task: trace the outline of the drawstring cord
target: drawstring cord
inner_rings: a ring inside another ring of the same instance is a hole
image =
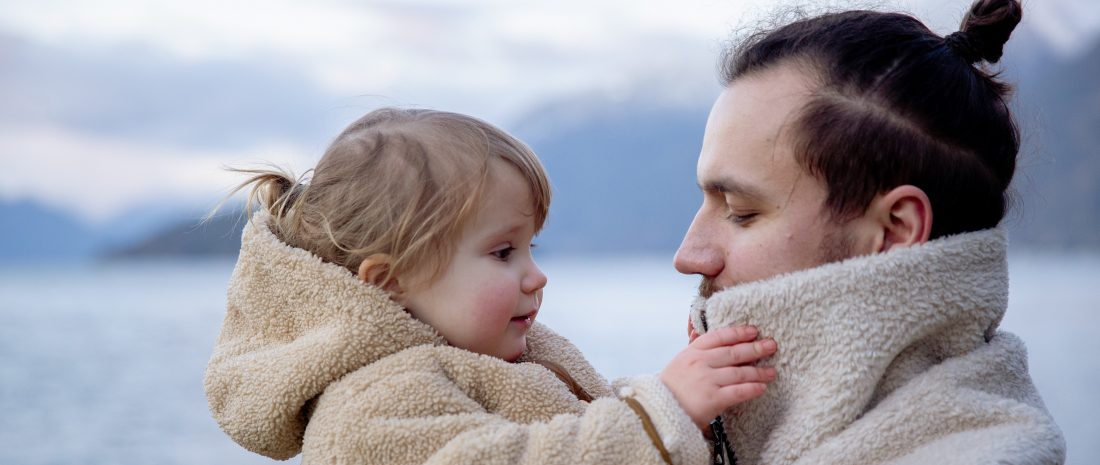
[[[712,443],[712,465],[737,465],[736,457],[730,446],[725,431],[722,417],[718,416],[709,424],[713,438]],[[708,329],[705,311],[700,311],[700,319],[705,333]]]
[[[712,441],[713,448],[712,461],[712,465],[736,465],[737,461],[728,441],[724,428],[722,417],[718,415],[710,424],[711,431],[714,438]]]

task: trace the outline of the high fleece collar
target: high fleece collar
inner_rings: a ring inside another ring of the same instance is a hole
[[[697,299],[692,312],[693,325],[701,330],[703,313],[711,328],[740,324],[757,325],[762,336],[776,339],[780,351],[764,363],[776,367],[778,375],[763,397],[736,407],[726,415],[732,441],[742,463],[792,463],[828,441],[896,391],[944,361],[982,349],[994,338],[1011,356],[1001,357],[1025,364],[1021,374],[1013,367],[1013,383],[1020,383],[1018,397],[1043,409],[1026,373],[1026,361],[1021,344],[1014,337],[995,331],[1007,307],[1008,285],[1005,234],[999,229],[957,235],[899,250],[855,258],[726,289],[705,300]],[[894,443],[895,453],[904,453],[904,447]],[[923,401],[914,396],[914,406]]]

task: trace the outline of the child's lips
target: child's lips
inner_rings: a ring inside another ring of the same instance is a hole
[[[518,316],[511,319],[512,322],[528,326],[532,324],[539,310],[533,310],[527,314]]]

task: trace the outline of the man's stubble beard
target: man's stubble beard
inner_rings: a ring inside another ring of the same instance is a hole
[[[853,256],[854,240],[851,234],[847,233],[842,226],[834,226],[825,233],[818,252],[817,266],[844,260]],[[705,298],[709,298],[715,293],[722,290],[715,282],[714,278],[704,276],[698,287],[698,296]]]

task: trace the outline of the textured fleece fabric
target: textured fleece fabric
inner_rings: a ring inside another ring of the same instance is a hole
[[[1001,230],[988,230],[935,240],[919,246],[857,258],[730,288],[696,303],[692,315],[695,328],[701,329],[703,312],[710,329],[737,324],[757,325],[763,336],[776,338],[780,351],[764,363],[777,367],[778,376],[763,397],[726,411],[727,431],[740,464],[1062,464],[1066,448],[1061,433],[1047,412],[1028,375],[1025,346],[1016,336],[996,330],[1007,306],[1006,238]]]
[[[286,459],[303,452],[303,463],[378,464],[529,464],[664,463],[657,444],[665,446],[674,464],[705,464],[709,456],[706,441],[663,384],[652,376],[617,381],[619,396],[630,396],[642,406],[659,438],[648,435],[640,415],[618,396],[571,343],[537,322],[527,334],[528,350],[516,364],[449,346],[432,328],[411,317],[382,290],[359,281],[349,271],[280,241],[268,228],[268,216],[260,212],[245,226],[240,256],[230,281],[226,317],[204,380],[209,406],[222,429],[241,446],[271,458]],[[539,363],[557,365],[595,400],[581,402],[559,377]]]

